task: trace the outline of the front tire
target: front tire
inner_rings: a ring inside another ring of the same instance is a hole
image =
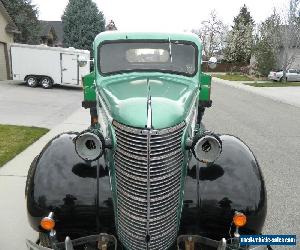
[[[37,77],[33,76],[28,76],[28,78],[27,76],[25,80],[27,85],[28,86],[33,88],[37,87],[38,83]]]
[[[53,87],[53,82],[51,78],[46,76],[45,76],[41,78],[40,81],[41,86],[45,89],[49,89]]]

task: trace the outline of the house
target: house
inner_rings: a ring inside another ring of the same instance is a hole
[[[9,48],[10,50],[10,44],[14,42],[14,34],[19,32],[11,17],[9,15],[7,11],[1,1],[0,2],[0,80],[6,80],[11,78],[10,57]]]
[[[288,58],[287,62],[288,68],[300,70],[300,48],[294,47],[293,48],[289,48],[287,51],[287,58]],[[285,61],[284,59],[286,55],[285,55],[283,47],[282,49],[281,47],[278,56],[278,69],[282,69]]]
[[[41,43],[42,43],[49,46],[58,47],[63,47],[63,26],[62,21],[45,21],[41,20],[40,22],[41,26],[41,33],[40,35],[41,39]]]
[[[300,28],[299,24],[297,25],[281,25],[280,28],[281,38],[280,40],[282,45],[279,48],[278,59],[278,69],[282,69],[286,65],[288,69],[296,69],[300,70],[300,38],[299,31],[300,33]]]
[[[63,25],[62,21],[46,21],[42,20],[40,21],[41,27],[41,32],[40,36],[41,40],[41,43],[44,44],[48,46],[59,47],[64,47],[63,38],[64,33],[63,30]],[[106,30],[117,30],[117,28],[113,20],[112,19],[106,27]]]

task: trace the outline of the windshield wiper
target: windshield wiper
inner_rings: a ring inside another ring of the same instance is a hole
[[[172,45],[171,40],[169,35],[169,48],[170,60],[171,64],[172,62]]]

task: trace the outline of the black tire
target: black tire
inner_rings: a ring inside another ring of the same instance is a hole
[[[34,88],[38,86],[38,80],[36,76],[27,76],[25,80],[27,85],[28,86]]]
[[[45,233],[40,232],[39,235],[39,245],[43,246],[44,247],[51,248],[51,243],[49,235]]]
[[[45,89],[51,89],[53,86],[53,81],[50,77],[44,76],[42,78],[41,76],[40,82],[41,86]]]

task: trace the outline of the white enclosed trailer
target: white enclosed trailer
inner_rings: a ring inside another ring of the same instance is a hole
[[[90,52],[86,50],[80,50],[72,48],[50,47],[43,45],[11,44],[11,51],[12,73],[14,80],[22,80],[26,81],[27,85],[31,87],[35,87],[40,84],[43,88],[51,88],[55,84],[74,86],[82,86],[81,80],[82,76],[89,74],[90,70]]]

